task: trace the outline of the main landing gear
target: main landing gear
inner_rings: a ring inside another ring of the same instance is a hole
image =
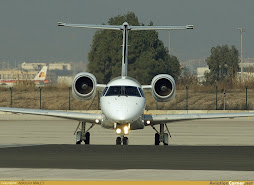
[[[169,130],[166,124],[160,124],[160,132],[158,132],[156,128],[152,125],[151,125],[154,130],[156,131],[155,136],[155,145],[159,145],[161,143],[165,144],[163,145],[168,145],[168,134],[171,137]],[[163,127],[166,127],[166,132],[167,132],[166,134],[164,130],[165,128]]]
[[[74,131],[74,136],[76,133],[76,144],[78,145],[82,143],[83,140],[84,142],[84,143],[89,145],[90,143],[90,132],[87,132],[96,124],[92,124],[89,128],[90,129],[85,130],[86,124],[86,122],[79,122],[78,126],[77,127],[75,133]],[[80,131],[76,131],[79,129],[80,129]],[[80,127],[81,124],[81,129]]]

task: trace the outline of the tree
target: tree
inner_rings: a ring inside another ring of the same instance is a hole
[[[180,74],[180,65],[178,59],[174,56],[170,56],[167,50],[164,46],[162,41],[158,39],[158,33],[155,31],[133,31],[129,32],[128,63],[128,75],[136,79],[141,83],[150,83],[151,79],[156,75],[160,73],[167,73],[171,75],[177,79]],[[121,75],[122,46],[122,33],[118,31],[106,30],[100,30],[95,33],[91,47],[88,57],[89,58],[88,71],[92,73],[96,76],[99,83],[106,83],[113,78]],[[134,13],[128,13],[125,15],[120,15],[113,17],[109,19],[108,24],[113,25],[120,25],[124,22],[127,22],[131,25],[144,25],[139,23],[138,19]],[[154,25],[151,21],[149,25]]]
[[[221,81],[232,82],[232,80],[236,77],[239,66],[239,53],[235,46],[231,46],[231,48],[228,47],[228,45],[221,45],[223,46],[212,47],[211,50],[211,54],[206,60],[208,67],[209,65],[210,72],[205,74],[206,79],[208,83],[213,83],[217,81]]]

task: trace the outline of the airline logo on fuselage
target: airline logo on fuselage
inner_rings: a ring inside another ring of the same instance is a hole
[[[43,72],[42,71],[39,75],[39,77],[45,77],[45,73]]]

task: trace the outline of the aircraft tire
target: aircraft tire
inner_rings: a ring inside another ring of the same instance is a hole
[[[116,145],[121,145],[121,137],[117,137],[116,140]]]
[[[81,138],[81,131],[78,131],[76,134],[76,145],[80,145],[82,141]]]
[[[128,137],[123,137],[123,145],[128,145],[129,141],[128,142]]]
[[[88,132],[86,132],[85,137],[86,138],[84,142],[85,142],[85,144],[89,145],[90,143],[90,133]]]
[[[164,133],[163,138],[163,143],[164,145],[168,145],[168,134],[166,133]]]
[[[155,133],[155,145],[159,145],[160,141],[160,135],[157,133]]]

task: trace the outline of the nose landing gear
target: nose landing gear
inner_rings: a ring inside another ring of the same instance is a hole
[[[116,140],[116,145],[122,145],[120,144],[127,145],[128,145],[129,142],[128,137],[123,136],[126,135],[129,133],[130,126],[129,124],[127,125],[115,125],[115,130],[118,135],[121,135],[117,137]]]
[[[128,137],[123,137],[125,136],[120,137],[120,136],[116,138],[116,145],[122,145],[120,144],[127,145],[128,145],[129,141],[128,142]]]

